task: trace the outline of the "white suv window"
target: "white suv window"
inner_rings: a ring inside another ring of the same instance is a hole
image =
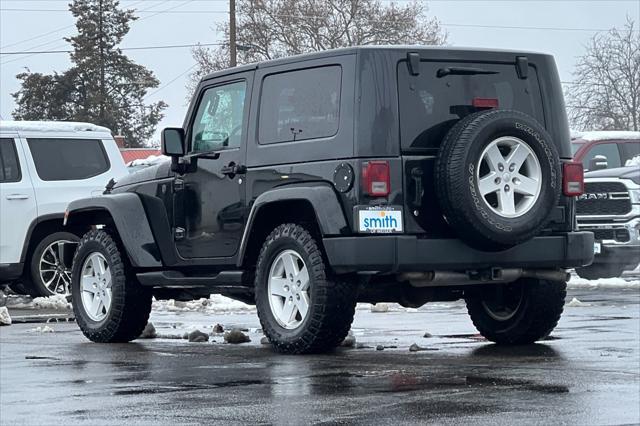
[[[28,138],[28,143],[36,168],[37,173],[41,180],[46,181],[75,180],[85,179],[99,175],[110,169],[109,161],[101,140],[97,139],[75,139],[53,138]]]

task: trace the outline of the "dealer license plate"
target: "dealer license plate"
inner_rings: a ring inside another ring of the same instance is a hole
[[[357,211],[357,219],[359,232],[372,233],[388,233],[403,232],[402,210],[400,207],[388,206],[382,207],[359,207]]]

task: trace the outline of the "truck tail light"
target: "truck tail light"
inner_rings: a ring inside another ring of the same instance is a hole
[[[363,191],[370,196],[383,197],[388,196],[390,192],[390,184],[389,161],[369,161],[364,164],[362,170],[362,183]]]
[[[582,164],[578,162],[568,162],[563,164],[563,192],[565,196],[576,196],[581,195],[584,191],[584,173]]]
[[[483,98],[475,97],[472,101],[472,106],[476,108],[498,108],[499,106],[499,100],[496,98]]]

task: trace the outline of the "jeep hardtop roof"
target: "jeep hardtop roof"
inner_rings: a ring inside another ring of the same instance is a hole
[[[83,122],[46,121],[0,121],[0,131],[29,132],[60,132],[71,133],[84,132],[105,133],[111,135],[111,132],[108,128],[89,123]]]
[[[378,51],[381,52],[395,51],[404,52],[432,52],[439,59],[455,59],[470,55],[475,60],[496,60],[490,56],[521,56],[525,55],[532,56],[551,56],[547,54],[539,52],[504,49],[473,48],[467,47],[430,46],[419,45],[374,45],[370,46],[357,46],[340,48],[301,54],[243,65],[214,72],[204,76],[201,81],[205,81],[216,77],[284,64],[358,53],[363,51],[372,52]],[[452,53],[451,57],[446,56],[447,53]]]

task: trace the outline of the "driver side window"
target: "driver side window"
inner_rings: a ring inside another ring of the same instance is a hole
[[[197,113],[191,129],[191,139],[190,144],[192,153],[216,151],[239,147],[242,140],[244,107],[246,84],[243,80],[229,84],[210,88],[205,91],[198,107]]]

